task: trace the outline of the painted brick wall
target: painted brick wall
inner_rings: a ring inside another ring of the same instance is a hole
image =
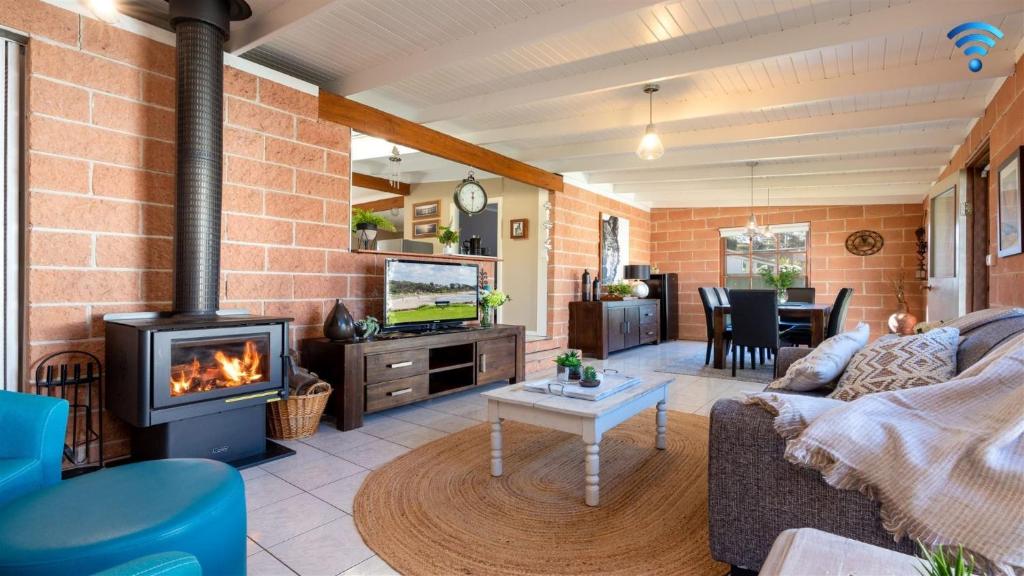
[[[997,258],[997,238],[996,233],[998,180],[996,176],[998,169],[1015,150],[1024,145],[1024,56],[1016,63],[1015,72],[1006,79],[986,108],[985,112],[942,173],[942,178],[964,168],[966,163],[978,149],[988,142],[992,175],[989,179],[989,250],[993,263],[989,270],[990,276],[989,296],[990,306],[1024,306],[1024,290],[1020,290],[1024,282],[1024,255],[1016,255],[1003,258]]]
[[[649,263],[651,258],[651,214],[638,208],[566,183],[564,192],[550,195],[552,206],[551,212],[553,249],[549,257],[548,278],[549,332],[562,348],[568,343],[568,302],[579,299],[581,286],[580,279],[584,269],[589,269],[593,276],[599,270],[600,222],[600,213],[609,213],[630,219],[630,252],[629,263]]]
[[[885,321],[896,310],[896,300],[889,282],[903,270],[907,281],[906,292],[911,313],[923,317],[923,300],[921,283],[913,280],[916,263],[914,230],[922,223],[923,211],[919,204],[900,205],[839,206],[757,209],[759,219],[766,216],[769,224],[811,222],[811,285],[817,289],[816,298],[820,303],[831,303],[841,288],[851,286],[855,291],[847,321],[848,328],[860,321],[870,323],[872,335],[876,337],[887,332]],[[652,211],[651,260],[664,272],[679,273],[679,316],[680,338],[703,341],[706,337],[705,321],[697,287],[720,285],[721,253],[719,229],[745,226],[749,212],[746,208],[697,208],[693,209],[656,209]],[[844,245],[849,233],[862,229],[876,230],[882,234],[886,244],[880,253],[868,257],[849,255]]]

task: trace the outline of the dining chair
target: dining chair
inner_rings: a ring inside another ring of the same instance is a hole
[[[849,307],[854,292],[853,288],[842,288],[837,295],[828,318],[824,335],[826,339],[834,336],[842,332],[845,325]],[[795,326],[782,332],[781,337],[785,344],[811,346],[811,332],[809,324],[805,326]]]
[[[729,293],[732,321],[732,344],[733,348],[732,375],[736,376],[736,365],[739,358],[741,370],[744,366],[745,355],[749,352],[751,359],[751,369],[756,368],[757,350],[768,350],[773,357],[777,352],[780,343],[777,292],[773,290],[733,290]],[[765,360],[762,355],[762,365]]]
[[[707,333],[707,344],[705,365],[709,365],[713,348],[714,334],[713,317],[714,307],[721,304],[716,287],[699,287],[698,290],[703,307],[705,316]],[[727,354],[730,348],[731,334],[730,327],[727,322],[725,327],[724,334],[725,349]]]
[[[810,303],[814,303],[816,290],[814,287],[791,287],[786,289],[788,302]]]

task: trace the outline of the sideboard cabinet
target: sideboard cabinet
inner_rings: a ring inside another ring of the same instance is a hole
[[[605,359],[610,353],[646,344],[658,344],[661,340],[659,301],[654,299],[632,299],[634,300],[574,302],[569,302],[569,348],[579,349],[585,354]]]

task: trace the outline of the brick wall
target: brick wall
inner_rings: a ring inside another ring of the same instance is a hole
[[[870,324],[872,335],[877,336],[888,332],[885,323],[898,305],[889,281],[903,271],[907,280],[906,291],[911,312],[923,318],[923,299],[920,282],[913,280],[917,263],[914,230],[921,224],[924,213],[920,204],[900,205],[839,206],[757,209],[759,220],[766,215],[768,224],[811,222],[810,277],[818,302],[831,303],[841,288],[850,287],[855,290],[846,325],[851,327],[861,320]],[[662,271],[679,273],[679,316],[680,338],[703,341],[706,337],[705,321],[697,287],[720,285],[721,263],[720,228],[744,227],[750,211],[745,208],[696,208],[692,209],[656,209],[652,211],[651,259]],[[872,256],[861,257],[848,254],[844,245],[849,233],[863,229],[879,231],[886,242],[882,251]]]
[[[965,141],[944,170],[940,179],[964,168],[967,161],[987,142],[989,146],[991,171],[989,179],[989,250],[993,264],[990,268],[989,300],[990,306],[1024,306],[1024,291],[1020,288],[1024,282],[1024,255],[1020,254],[998,259],[997,252],[998,168],[1017,150],[1024,145],[1024,56],[1017,62],[1014,74],[1007,78],[989,103],[983,116],[975,125]]]
[[[568,340],[568,302],[579,299],[581,286],[580,279],[584,269],[589,269],[592,275],[597,274],[599,268],[600,230],[600,214],[608,213],[627,218],[630,224],[630,248],[629,263],[649,263],[651,258],[651,214],[638,208],[566,183],[564,192],[550,195],[552,206],[551,212],[553,248],[549,256],[548,277],[548,332],[558,343],[559,347],[564,347]]]

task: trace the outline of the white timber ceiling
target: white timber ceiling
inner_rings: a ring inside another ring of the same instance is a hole
[[[919,202],[1023,52],[1024,0],[291,0],[279,3],[266,0],[254,6],[253,20],[235,26],[229,51],[342,95],[649,206],[743,205],[750,201],[750,161],[758,161],[753,182],[759,203],[765,203],[770,188],[773,204]],[[1006,33],[986,57],[981,72],[969,72],[966,57],[945,35],[952,27],[967,21],[986,21]],[[648,100],[641,87],[657,81],[653,118],[667,151],[656,161],[639,160],[634,152],[648,120]],[[410,158],[410,168],[424,182],[452,173],[453,167]],[[363,168],[380,171],[383,158],[364,158]]]

